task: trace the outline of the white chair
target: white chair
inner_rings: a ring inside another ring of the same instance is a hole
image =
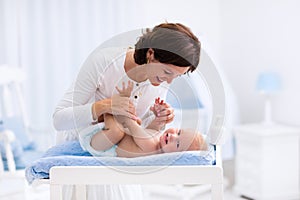
[[[13,132],[9,130],[2,130],[0,133],[0,140],[3,144],[4,149],[7,161],[8,170],[10,173],[11,174],[15,173],[16,169],[16,168],[13,155],[12,149],[10,144],[15,140],[15,136]],[[2,174],[3,176],[4,174],[4,166],[2,156],[0,152],[0,179]]]
[[[9,116],[14,114],[13,111],[13,107],[18,107],[24,124],[27,128],[28,122],[26,115],[23,96],[21,92],[21,87],[20,85],[23,80],[25,80],[25,73],[19,68],[14,67],[10,67],[6,65],[0,65],[0,94],[1,92],[0,99],[0,127],[1,125],[0,132],[0,140],[3,144],[7,160],[8,170],[8,174],[13,175],[16,171],[16,167],[13,154],[12,149],[10,144],[15,140],[15,135],[11,130],[3,128],[6,126],[3,124],[2,117],[5,115]],[[0,153],[0,178],[4,173],[4,168],[1,155]],[[10,94],[14,92],[17,101],[16,101],[18,105],[12,105],[11,97]]]
[[[13,149],[11,145],[16,139],[15,133],[13,131],[6,127],[4,117],[10,117],[17,113],[22,118],[22,122],[26,128],[28,126],[28,122],[24,105],[24,101],[23,96],[21,92],[21,84],[24,79],[25,81],[25,74],[20,68],[5,66],[7,65],[0,65],[0,143],[2,148],[0,150],[0,181],[2,182],[2,186],[9,185],[16,185],[16,188],[6,188],[5,190],[1,189],[0,196],[7,196],[14,195],[17,193],[21,193],[25,192],[25,187],[24,176],[25,178],[24,170],[17,170],[15,160],[13,153]],[[4,170],[4,165],[2,155],[6,158],[7,171]],[[1,150],[4,151],[1,156]],[[15,103],[12,103],[12,98]],[[18,187],[22,185],[24,187]]]

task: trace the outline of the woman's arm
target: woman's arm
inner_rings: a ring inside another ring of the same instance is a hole
[[[110,98],[109,98],[95,102],[92,106],[92,111],[93,119],[95,120],[102,116],[103,114],[108,113],[114,115],[121,115],[126,116],[132,119],[136,120],[137,118],[135,115],[135,107],[128,97],[124,97],[119,95],[115,95]]]
[[[103,78],[100,70],[101,66],[105,64],[104,59],[101,53],[92,53],[87,59],[84,63],[79,72],[76,78],[71,86],[65,93],[63,97],[59,102],[55,109],[53,116],[53,123],[56,130],[68,130],[86,126],[90,124],[94,121],[92,113],[92,107],[93,103],[89,103],[90,99],[94,97],[96,91],[100,80]]]
[[[123,97],[115,96],[111,98],[103,99],[94,103],[88,103],[94,100],[97,91],[101,86],[101,84],[110,81],[109,76],[104,76],[106,67],[110,62],[106,52],[96,51],[88,57],[80,70],[76,79],[70,88],[66,92],[56,107],[53,117],[53,122],[55,129],[59,131],[64,130],[69,130],[78,128],[88,126],[94,122],[105,113],[124,115],[133,118],[135,117],[135,109],[132,103],[128,97]],[[118,56],[122,52],[117,52]]]

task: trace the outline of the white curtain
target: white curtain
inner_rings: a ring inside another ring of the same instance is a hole
[[[20,67],[26,71],[27,77],[25,84],[24,91],[30,124],[34,130],[45,131],[52,131],[52,115],[55,106],[71,82],[75,77],[81,65],[90,52],[103,42],[115,35],[133,29],[140,28],[138,18],[135,11],[139,10],[143,7],[141,3],[137,3],[133,0],[128,1],[116,0],[109,1],[103,0],[0,0],[0,64],[6,64],[12,67]]]
[[[164,21],[185,23],[199,36],[201,41],[206,40],[214,50],[214,55],[218,55],[218,48],[220,31],[218,1],[192,0],[188,3],[180,0],[165,0],[159,2],[135,0],[22,0],[0,0],[0,64],[7,64],[13,67],[20,67],[26,71],[27,75],[24,90],[26,107],[29,112],[29,124],[35,133],[54,132],[52,124],[52,114],[57,103],[76,75],[80,67],[90,52],[103,42],[116,35],[124,32],[155,25]]]

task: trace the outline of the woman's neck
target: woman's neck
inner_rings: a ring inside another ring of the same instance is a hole
[[[129,49],[126,54],[126,56],[124,65],[125,71],[130,79],[131,79],[137,82],[142,82],[147,80],[147,73],[145,67],[147,66],[143,65],[139,65],[135,63],[134,58],[134,50]]]

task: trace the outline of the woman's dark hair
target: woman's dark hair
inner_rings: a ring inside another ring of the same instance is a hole
[[[146,28],[146,32],[140,37],[138,41],[135,45],[135,49],[134,58],[136,63],[141,65],[147,63],[147,59],[146,54],[150,47],[154,50],[154,58],[162,63],[168,64],[172,64],[176,66],[185,67],[189,66],[190,67],[188,71],[193,72],[197,67],[199,63],[201,45],[197,37],[193,34],[189,28],[179,23],[163,23],[156,26],[151,30]]]

